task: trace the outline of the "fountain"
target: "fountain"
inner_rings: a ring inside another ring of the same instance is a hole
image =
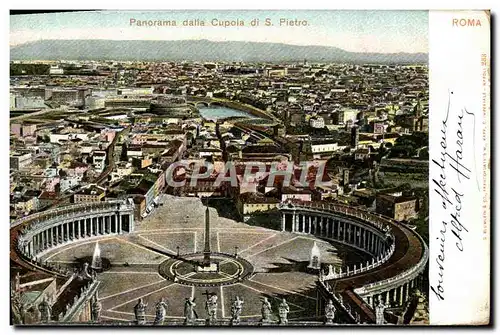
[[[100,251],[99,243],[97,241],[96,243],[92,259],[91,268],[96,271],[101,271],[102,269],[102,261]]]
[[[312,246],[308,268],[309,271],[316,273],[321,269],[321,256],[319,247],[317,246],[316,241],[314,241],[313,248]]]

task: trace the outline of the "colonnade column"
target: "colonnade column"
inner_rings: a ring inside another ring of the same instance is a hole
[[[371,246],[371,238],[372,234],[371,231],[368,230],[367,233],[367,247],[366,247],[369,252],[372,253]]]
[[[369,251],[370,245],[370,239],[371,233],[368,229],[366,232],[366,247]]]
[[[375,254],[375,235],[373,232],[369,235],[371,235],[370,249],[373,254]]]
[[[133,214],[129,214],[129,232],[133,232],[135,229],[135,225],[134,216]]]
[[[367,247],[366,238],[367,230],[365,229],[364,228],[362,232],[363,234],[363,249],[365,249],[365,251]]]
[[[399,288],[400,293],[399,300],[399,304],[400,306],[403,305],[403,286],[402,284]]]
[[[117,224],[118,225],[117,230],[118,234],[121,234],[122,232],[121,217],[121,216],[118,212],[117,217],[118,217]]]
[[[360,246],[364,250],[366,249],[365,242],[365,233],[366,229],[362,228],[360,228],[359,242]]]
[[[352,231],[351,224],[348,223],[347,235],[348,235],[347,239],[348,243],[351,243],[351,235]]]
[[[283,211],[282,215],[281,228],[282,231],[285,231],[285,229],[286,215]]]
[[[365,249],[363,233],[364,233],[364,229],[361,227],[360,226],[359,235],[359,246],[364,249]]]
[[[353,241],[354,245],[359,246],[360,236],[360,228],[358,226],[354,225],[353,228],[353,234],[354,236]]]
[[[34,253],[36,254],[37,252],[37,237],[35,234],[32,239]]]
[[[78,239],[79,237],[80,232],[80,228],[79,223],[80,225],[80,220],[76,220],[78,221],[74,221],[74,228],[73,233],[74,233],[73,235],[74,239]]]
[[[52,229],[51,227],[46,230],[47,234],[47,248],[53,247],[52,246]]]
[[[42,251],[44,250],[44,231],[43,231],[39,234],[40,236],[40,243],[39,250]]]

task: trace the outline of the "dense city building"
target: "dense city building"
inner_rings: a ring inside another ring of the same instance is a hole
[[[16,71],[39,66],[39,75],[11,75],[10,100],[10,198],[13,319],[15,323],[147,323],[156,310],[161,312],[167,302],[157,294],[165,284],[171,322],[202,322],[189,315],[194,296],[201,298],[201,288],[227,289],[225,313],[248,301],[247,323],[252,324],[281,323],[289,305],[282,296],[284,292],[303,292],[286,298],[292,307],[290,324],[357,323],[410,323],[418,313],[418,322],[426,322],[426,291],[421,284],[427,258],[427,242],[421,236],[428,228],[428,71],[426,65],[366,65],[308,62],[180,62],[61,61],[55,62],[14,63]],[[267,305],[256,298],[260,291],[271,296],[277,317],[267,320]],[[356,251],[348,258],[333,245]],[[143,296],[134,293],[138,286],[145,287]],[[164,279],[160,284],[150,280],[159,275]],[[62,244],[71,251],[58,253]],[[204,261],[192,270],[192,264]]]

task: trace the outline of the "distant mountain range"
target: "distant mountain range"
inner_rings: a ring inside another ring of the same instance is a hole
[[[320,46],[303,46],[275,43],[266,43],[233,41],[217,42],[206,40],[179,40],[175,41],[145,40],[41,40],[16,46],[10,47],[10,55],[12,60],[122,60],[155,61],[228,61],[259,62],[284,62],[308,60],[314,62],[369,63],[424,64],[428,63],[428,53],[365,53],[349,52],[336,47]]]

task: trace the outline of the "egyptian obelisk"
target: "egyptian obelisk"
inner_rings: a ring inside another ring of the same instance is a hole
[[[205,216],[205,241],[204,254],[203,265],[209,267],[211,262],[210,257],[211,252],[210,249],[210,226],[209,213],[209,209],[210,208],[206,207]]]

